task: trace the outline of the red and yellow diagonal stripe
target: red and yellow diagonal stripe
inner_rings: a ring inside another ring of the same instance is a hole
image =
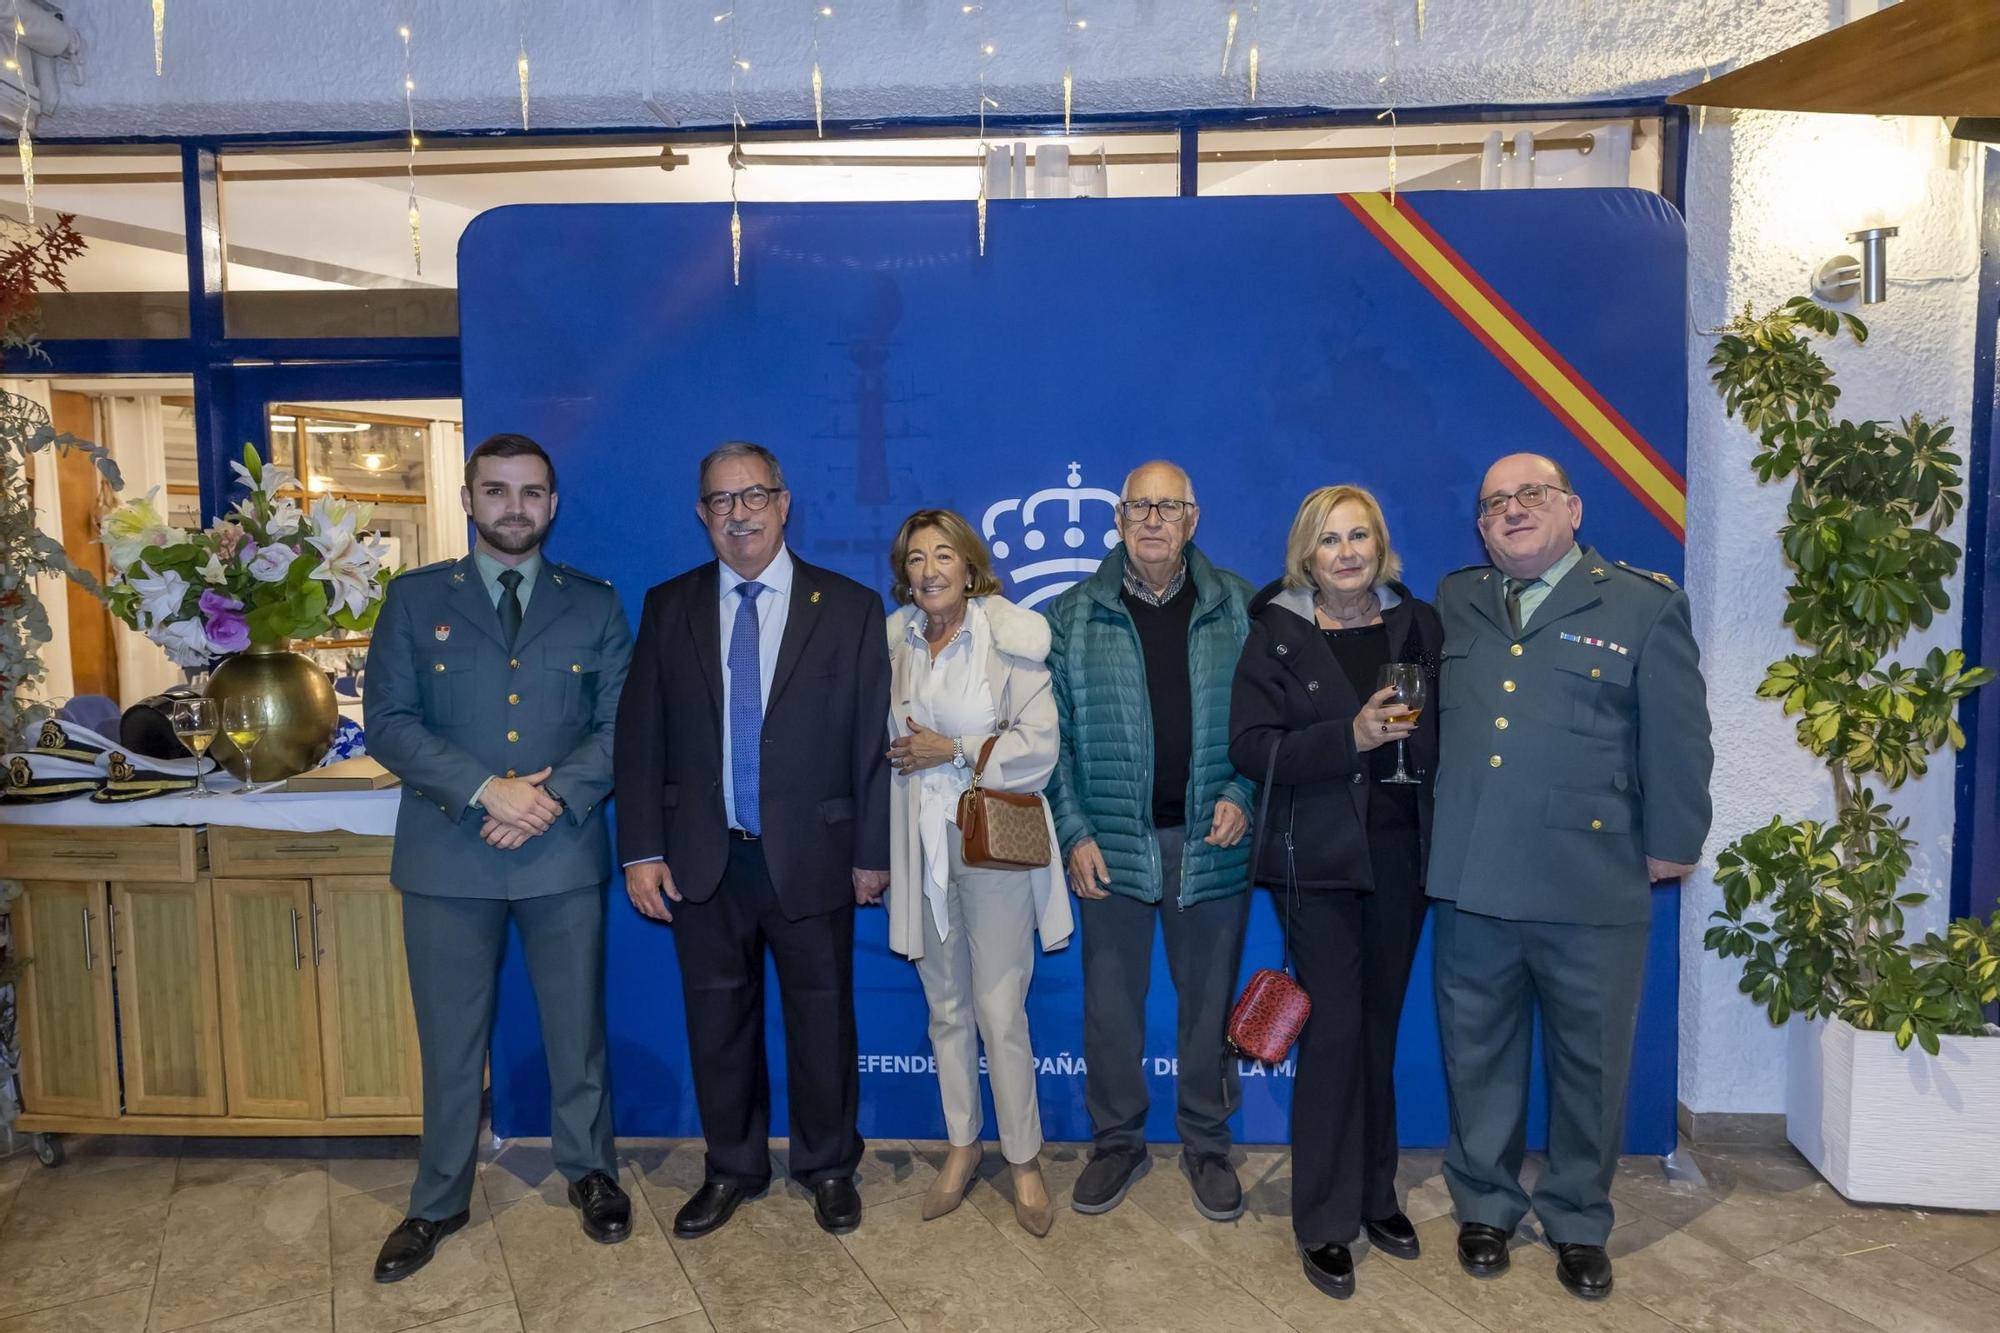
[[[1380,192],[1339,196],[1351,212],[1433,295],[1563,423],[1678,540],[1684,540],[1686,484],[1683,478],[1572,366],[1515,311],[1412,208],[1406,194],[1393,200]]]

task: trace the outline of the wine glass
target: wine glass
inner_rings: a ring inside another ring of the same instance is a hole
[[[1422,666],[1412,663],[1389,663],[1382,667],[1377,680],[1377,689],[1392,688],[1396,691],[1394,701],[1402,706],[1402,711],[1390,714],[1387,720],[1397,723],[1415,723],[1420,717],[1425,702],[1426,684]],[[1395,773],[1381,780],[1386,783],[1405,785],[1420,783],[1421,779],[1410,774],[1406,767],[1406,742],[1400,737],[1397,742],[1397,760]]]
[[[238,696],[226,700],[223,707],[222,731],[242,755],[245,763],[244,780],[247,784],[254,780],[254,752],[268,725],[261,699],[249,696]]]
[[[215,795],[206,788],[203,760],[217,733],[217,709],[214,702],[205,698],[189,698],[177,702],[172,709],[171,719],[176,736],[196,757],[197,788],[188,793],[188,797],[206,797]]]

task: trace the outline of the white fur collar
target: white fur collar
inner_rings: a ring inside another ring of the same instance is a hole
[[[983,611],[996,648],[1004,654],[1036,663],[1045,661],[1052,645],[1049,625],[1042,614],[1016,606],[998,594],[972,599],[972,605]],[[920,613],[914,605],[904,605],[888,616],[886,626],[889,644],[892,652],[906,640],[911,625]]]

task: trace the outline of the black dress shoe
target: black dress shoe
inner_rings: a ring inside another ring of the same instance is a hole
[[[1589,1301],[1603,1300],[1611,1294],[1613,1283],[1612,1265],[1604,1246],[1559,1243],[1555,1245],[1558,1257],[1557,1276],[1562,1285],[1578,1298]]]
[[[1386,1255],[1401,1259],[1414,1260],[1420,1257],[1420,1245],[1413,1225],[1404,1213],[1397,1211],[1385,1217],[1364,1221],[1365,1230],[1373,1248]]]
[[[1299,1246],[1304,1274],[1310,1283],[1325,1295],[1342,1300],[1349,1298],[1355,1290],[1354,1265],[1349,1247],[1345,1245],[1328,1244],[1313,1247]]]
[[[438,1220],[411,1217],[404,1220],[394,1229],[381,1247],[374,1268],[374,1279],[380,1283],[389,1283],[401,1280],[422,1268],[432,1259],[440,1240],[467,1224],[469,1212],[462,1211],[452,1216]]]
[[[706,1181],[676,1214],[672,1231],[677,1238],[690,1239],[706,1235],[723,1226],[742,1202],[763,1192],[725,1181]]]
[[[815,1218],[821,1228],[831,1234],[840,1235],[854,1230],[861,1220],[862,1202],[851,1177],[821,1180],[812,1186]]]
[[[1511,1262],[1508,1247],[1511,1233],[1489,1225],[1478,1223],[1465,1223],[1460,1226],[1457,1244],[1459,1262],[1466,1273],[1477,1278],[1496,1277],[1507,1270]]]
[[[629,1198],[606,1171],[593,1171],[568,1186],[568,1201],[579,1210],[583,1232],[593,1240],[607,1245],[621,1242],[631,1235]]]

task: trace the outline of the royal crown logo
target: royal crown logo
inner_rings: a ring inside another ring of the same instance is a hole
[[[1069,462],[1066,485],[1037,491],[1025,498],[1000,499],[984,512],[981,531],[1011,586],[1015,603],[1033,608],[1071,588],[1097,569],[1105,553],[1117,544],[1116,514],[1119,497],[1111,491],[1082,485],[1081,463]],[[1060,515],[1056,521],[1038,527],[1037,516],[1047,506]],[[1044,550],[1073,552],[1042,558]],[[1007,564],[1017,558],[1025,563]]]

